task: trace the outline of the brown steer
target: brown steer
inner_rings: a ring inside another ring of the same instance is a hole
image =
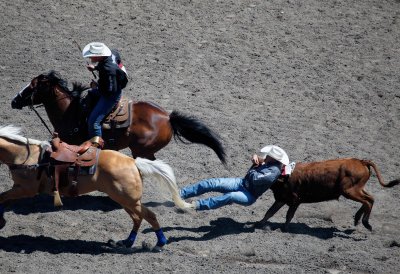
[[[340,159],[317,162],[305,163],[297,163],[294,171],[290,177],[284,177],[276,182],[271,188],[274,194],[275,202],[266,213],[263,219],[256,223],[254,227],[263,227],[269,218],[273,216],[283,205],[287,204],[289,208],[287,212],[284,230],[287,230],[289,224],[293,217],[296,210],[301,203],[312,203],[337,199],[342,195],[347,198],[362,203],[362,205],[355,215],[355,226],[359,223],[360,218],[362,217],[362,223],[367,229],[371,230],[372,228],[368,221],[374,201],[373,197],[363,189],[370,176],[370,166],[374,169],[380,184],[384,187],[392,187],[400,183],[400,179],[394,180],[385,185],[384,183],[381,174],[374,163],[368,160],[362,160],[351,158],[345,159]]]

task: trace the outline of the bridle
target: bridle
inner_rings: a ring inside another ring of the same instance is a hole
[[[39,104],[39,105],[35,107],[33,102],[35,94],[38,92],[39,87],[38,87],[40,82],[44,82],[44,80],[40,80],[38,79],[35,87],[31,87],[32,91],[31,95],[30,95],[28,107],[35,112],[35,113],[39,118],[42,123],[50,134],[51,135],[53,135],[53,133],[48,126],[44,120],[36,109],[44,106],[43,104]],[[71,98],[71,96],[67,94],[65,97],[55,99],[54,101],[55,103],[60,100],[62,100],[66,98]],[[17,94],[23,99],[27,99],[21,95],[21,92]],[[32,85],[33,84],[31,84],[26,87],[23,90]],[[49,80],[45,78],[45,81],[49,81]],[[52,88],[55,89],[54,85]]]

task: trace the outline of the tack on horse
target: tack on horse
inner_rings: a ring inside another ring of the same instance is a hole
[[[271,188],[275,198],[275,202],[267,211],[263,219],[255,224],[254,227],[262,227],[266,225],[268,219],[272,217],[281,207],[286,204],[290,207],[287,212],[284,230],[286,230],[298,207],[302,203],[313,203],[337,199],[342,195],[347,198],[353,200],[362,204],[362,205],[355,215],[355,225],[357,225],[362,217],[362,223],[367,229],[372,230],[372,226],[368,223],[374,200],[373,196],[366,192],[364,188],[371,175],[370,166],[374,169],[380,184],[384,187],[390,188],[400,183],[400,179],[391,181],[387,184],[384,184],[381,173],[373,162],[368,160],[361,160],[353,158],[345,158],[339,159],[307,163],[298,163],[290,177],[284,176],[277,181]]]
[[[159,106],[150,102],[135,102],[130,109],[131,122],[128,128],[124,128],[111,130],[103,129],[103,137],[105,141],[105,148],[118,150],[129,147],[134,157],[140,157],[155,160],[154,154],[168,144],[173,136],[180,141],[202,144],[213,149],[221,161],[225,164],[225,152],[218,135],[196,118],[183,115],[176,111],[169,114]],[[83,117],[80,102],[82,93],[86,88],[78,84],[74,84],[72,92],[68,89],[66,81],[62,79],[57,72],[51,71],[47,74],[42,74],[32,79],[30,83],[13,98],[11,105],[13,109],[21,109],[22,107],[43,104],[54,129],[65,142],[77,145],[88,139],[86,117]]]
[[[143,219],[150,223],[158,238],[157,246],[160,247],[166,244],[166,240],[155,214],[150,210],[141,204],[143,186],[142,177],[151,177],[166,185],[171,193],[173,200],[178,207],[185,208],[189,205],[180,198],[174,174],[170,166],[160,160],[153,161],[140,158],[134,159],[116,151],[108,150],[100,150],[98,156],[97,166],[94,175],[79,175],[75,189],[78,195],[96,191],[104,192],[112,199],[121,205],[133,221],[133,228],[128,238],[117,243],[123,246],[129,247],[133,245],[135,237]],[[39,167],[50,163],[41,161],[43,153],[50,145],[49,143],[26,138],[19,135],[20,129],[12,126],[0,127],[0,162],[7,165],[10,170],[14,184],[11,189],[0,194],[0,229],[4,227],[6,223],[4,216],[4,207],[14,200],[34,196],[40,193],[52,194],[53,186],[45,172],[38,173]],[[69,196],[71,184],[60,188],[60,193]]]

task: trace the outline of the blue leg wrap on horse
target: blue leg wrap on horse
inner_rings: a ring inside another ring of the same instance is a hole
[[[127,239],[126,239],[122,241],[126,248],[127,247],[132,247],[132,245],[133,245],[135,241],[137,236],[137,231],[136,233],[133,229],[130,234]]]
[[[0,204],[0,217],[3,217],[5,206],[4,208],[3,204]]]
[[[161,247],[165,245],[168,241],[164,235],[162,229],[160,228],[159,230],[155,231],[156,235],[158,239],[157,244],[157,246]]]

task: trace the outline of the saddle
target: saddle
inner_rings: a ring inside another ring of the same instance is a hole
[[[53,179],[54,187],[54,202],[55,206],[63,206],[58,190],[60,185],[69,185],[69,170],[72,166],[73,176],[72,187],[69,194],[72,196],[77,196],[77,191],[76,187],[78,174],[81,167],[92,167],[97,165],[99,151],[100,150],[93,146],[91,142],[87,141],[80,145],[71,145],[64,142],[59,138],[57,133],[54,133],[51,143],[52,145],[50,153],[50,164],[54,169]]]
[[[102,124],[102,128],[104,129],[125,128],[129,127],[131,119],[130,118],[132,105],[132,101],[129,100],[125,98],[122,98],[107,117],[103,120]]]

